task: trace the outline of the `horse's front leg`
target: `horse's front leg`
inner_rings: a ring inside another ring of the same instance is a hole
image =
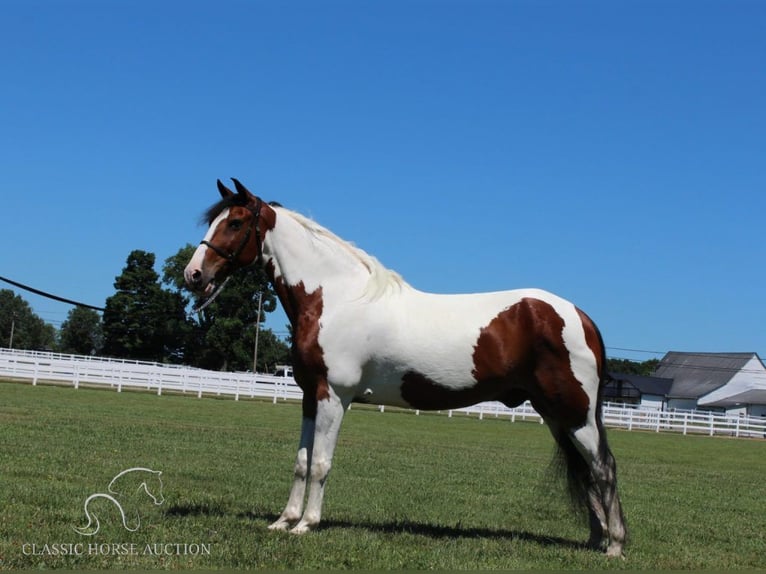
[[[304,415],[302,420],[300,441],[294,471],[294,477],[287,505],[278,519],[268,527],[273,530],[286,530],[298,522],[302,515],[304,498],[310,462],[311,453],[313,448],[315,425],[314,413],[307,414],[304,403]],[[314,411],[313,407],[309,411]]]
[[[303,534],[315,528],[320,523],[325,484],[331,468],[333,456],[343,416],[349,401],[342,400],[330,386],[327,397],[319,400],[317,404],[317,412],[315,422],[313,449],[310,462],[310,488],[305,510],[302,519],[290,532],[297,534]]]

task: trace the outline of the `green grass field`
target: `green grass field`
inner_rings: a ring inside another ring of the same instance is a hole
[[[630,534],[626,561],[615,561],[583,548],[588,527],[569,510],[562,481],[550,472],[553,444],[546,428],[536,424],[433,414],[425,415],[354,408],[346,415],[325,500],[323,527],[303,537],[266,530],[286,503],[300,424],[300,409],[296,404],[225,400],[0,383],[0,568],[138,569],[233,568],[304,569],[714,569],[720,571],[761,568],[766,564],[766,441],[610,431],[609,437],[619,465],[620,487]],[[83,503],[90,494],[104,492],[112,477],[124,469],[141,466],[163,471],[165,503],[156,508],[146,496],[141,507],[141,529],[129,533],[108,504],[100,510],[101,531],[89,538],[72,529],[85,523]]]

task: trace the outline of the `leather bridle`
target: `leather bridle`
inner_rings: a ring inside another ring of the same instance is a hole
[[[237,248],[233,251],[228,253],[223,249],[204,239],[199,244],[205,245],[227,261],[232,267],[236,267],[236,261],[244,250],[250,240],[253,230],[255,230],[256,241],[257,245],[257,256],[251,263],[262,260],[262,249],[260,227],[258,226],[262,204],[262,200],[256,197],[256,206],[252,208],[249,204],[244,206],[253,216],[244,236]]]

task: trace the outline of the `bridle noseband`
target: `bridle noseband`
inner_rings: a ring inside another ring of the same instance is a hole
[[[257,256],[251,263],[262,260],[262,249],[260,228],[258,224],[263,201],[259,198],[256,198],[256,206],[253,208],[248,204],[244,206],[253,216],[245,234],[238,247],[230,253],[206,240],[202,240],[199,244],[205,245],[227,261],[232,267],[236,266],[236,261],[247,245],[250,239],[253,229],[255,230],[257,247]]]

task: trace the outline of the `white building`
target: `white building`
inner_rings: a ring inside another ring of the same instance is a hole
[[[667,396],[667,409],[707,409],[724,410],[730,414],[745,414],[753,416],[766,416],[766,368],[757,353],[701,353],[669,352],[663,357],[653,375],[657,377],[668,378],[673,380]]]

